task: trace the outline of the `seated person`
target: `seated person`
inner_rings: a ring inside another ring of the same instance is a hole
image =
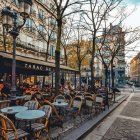
[[[7,98],[11,96],[11,93],[10,88],[7,82],[6,84],[5,82],[4,86],[1,91],[3,97]]]

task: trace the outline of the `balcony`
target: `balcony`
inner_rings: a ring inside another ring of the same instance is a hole
[[[43,15],[42,14],[38,14],[38,19],[43,22],[46,23],[46,17]]]
[[[36,35],[36,29],[34,27],[26,26],[27,27],[23,28],[23,31],[26,32],[31,33],[35,35]]]
[[[31,13],[32,16],[36,17],[36,15],[37,15],[35,10],[32,10]]]
[[[38,46],[36,46],[30,43],[25,42],[21,41],[18,37],[17,42],[17,48],[23,48],[21,49],[26,50],[33,51],[34,53],[38,52],[36,53],[41,53],[42,54],[46,53],[46,49],[42,48],[41,48]]]

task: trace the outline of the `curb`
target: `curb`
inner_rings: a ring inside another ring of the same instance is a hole
[[[72,131],[66,136],[65,136],[60,140],[81,140],[93,130],[97,125],[103,121],[103,119],[104,119],[112,112],[124,101],[130,96],[128,95],[125,96],[125,95],[121,98],[120,98],[118,103],[116,104],[113,105],[115,106],[110,107],[110,109],[98,115],[97,117],[86,122],[79,127]]]

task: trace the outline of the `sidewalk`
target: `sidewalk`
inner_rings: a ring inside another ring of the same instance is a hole
[[[127,101],[125,102],[120,106],[107,118],[99,125],[89,134],[83,139],[86,140],[140,140],[140,95],[138,94],[131,94]]]

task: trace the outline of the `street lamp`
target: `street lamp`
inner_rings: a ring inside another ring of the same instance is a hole
[[[18,0],[19,6],[19,12],[12,11],[10,7],[6,7],[2,9],[2,19],[3,29],[6,29],[3,31],[5,31],[10,34],[13,38],[13,51],[12,68],[12,84],[11,91],[15,96],[16,90],[16,39],[19,34],[20,30],[24,25],[26,21],[26,20],[30,15],[31,8],[32,4],[32,0]],[[23,19],[23,23],[20,25],[19,26],[17,20],[19,13],[22,19]]]

